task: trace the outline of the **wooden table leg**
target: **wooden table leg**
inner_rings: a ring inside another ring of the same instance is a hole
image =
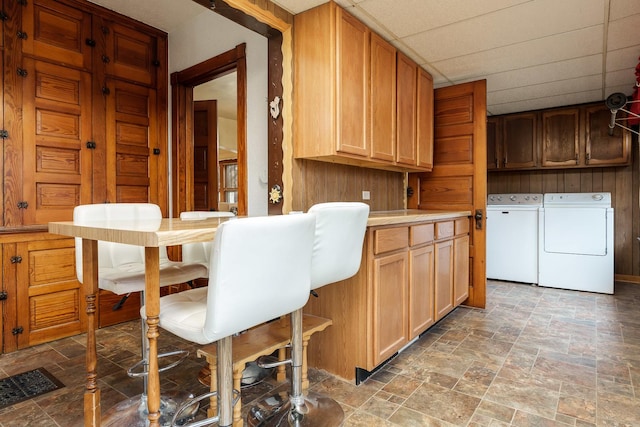
[[[149,427],[159,427],[160,409],[160,385],[158,367],[158,352],[157,339],[159,335],[160,290],[159,281],[159,247],[145,247],[145,307],[147,319],[149,348],[148,373],[148,411]]]
[[[82,245],[83,273],[83,280],[84,284],[83,289],[85,296],[87,323],[86,366],[86,386],[84,396],[84,426],[100,427],[101,418],[100,391],[97,382],[97,359],[96,338],[95,333],[97,321],[95,316],[96,310],[96,301],[98,289],[98,248],[97,241],[83,239]]]
[[[233,427],[243,427],[243,421],[241,412],[242,408],[241,397],[236,404],[233,409]],[[241,388],[241,384],[243,372],[244,367],[236,367],[233,372],[233,389],[238,391],[240,394]]]

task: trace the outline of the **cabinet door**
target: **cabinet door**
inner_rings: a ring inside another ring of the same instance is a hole
[[[23,64],[28,73],[23,82],[23,193],[20,200],[16,200],[6,207],[12,209],[20,202],[27,202],[28,206],[22,209],[23,213],[22,221],[24,225],[45,224],[51,221],[71,220],[74,206],[91,202],[92,150],[86,147],[92,136],[92,116],[91,76],[89,73],[24,57]]]
[[[373,352],[372,357],[374,367],[390,357],[408,342],[407,333],[407,291],[408,253],[404,251],[396,254],[375,258],[373,264]]]
[[[454,299],[454,306],[457,306],[463,303],[469,296],[469,285],[470,281],[469,274],[469,237],[467,234],[466,236],[458,237],[454,240]]]
[[[23,259],[17,265],[16,275],[18,286],[18,298],[20,302],[18,312],[18,324],[24,329],[18,339],[19,349],[65,337],[78,334],[86,330],[86,318],[81,284],[76,280],[75,255],[75,241],[71,238],[64,239],[25,242],[17,244],[17,254]]]
[[[586,142],[586,164],[592,166],[624,165],[630,163],[630,144],[631,142],[630,133],[617,125],[613,130],[613,134],[609,135],[609,123],[611,115],[610,111],[603,106],[599,105],[586,107],[585,112],[585,120],[586,130],[585,134]]]
[[[417,152],[417,166],[424,168],[427,170],[432,170],[433,164],[434,131],[433,86],[433,80],[430,74],[421,68],[418,69],[417,93],[417,140],[416,144]]]
[[[398,52],[397,57],[397,153],[396,159],[397,163],[409,165],[416,165],[416,116],[417,108],[416,104],[417,82],[417,64],[402,53]]]
[[[437,321],[441,319],[453,309],[453,283],[454,277],[453,262],[454,258],[453,243],[453,239],[435,244],[435,302],[435,320]]]
[[[152,87],[156,87],[157,71],[160,65],[158,55],[157,39],[154,35],[114,22],[107,22],[103,30],[106,34],[106,50],[101,57],[105,67],[105,71],[107,75],[143,84]]]
[[[87,70],[91,70],[92,44],[92,36],[91,32],[92,18],[91,14],[66,5],[54,0],[35,0],[27,2],[23,10],[23,31],[26,35],[22,42],[22,50],[24,54]]]
[[[111,202],[150,202],[155,203],[158,199],[158,160],[160,153],[166,147],[157,147],[158,139],[156,105],[156,90],[112,79],[107,85],[109,92],[107,99],[106,126],[106,171],[107,200]]]
[[[502,118],[493,116],[487,118],[487,170],[494,170],[502,168]]]
[[[542,167],[565,166],[575,166],[581,163],[579,152],[579,108],[546,111],[542,113]]]
[[[396,49],[375,33],[371,33],[371,84],[370,89],[371,93],[370,112],[371,146],[371,158],[391,162],[395,161],[396,142]]]
[[[520,114],[504,116],[503,121],[503,135],[502,142],[503,164],[506,169],[531,168],[537,166],[537,117],[535,113]]]
[[[370,150],[367,132],[367,120],[369,100],[369,30],[365,25],[347,13],[340,8],[336,8],[337,23],[336,28],[336,72],[337,76],[336,87],[336,97],[337,151],[352,154],[368,157]]]
[[[434,289],[434,245],[428,245],[423,247],[410,250],[409,255],[409,340],[413,339],[429,327],[435,323],[434,316],[434,303],[433,299]]]

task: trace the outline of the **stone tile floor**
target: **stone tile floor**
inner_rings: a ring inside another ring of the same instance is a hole
[[[640,285],[617,283],[614,296],[543,288],[528,285],[489,281],[487,288],[487,307],[483,310],[459,307],[358,387],[315,368],[310,370],[311,389],[332,396],[344,407],[346,426],[640,426]],[[42,366],[66,384],[66,388],[0,410],[0,426],[47,426],[73,427],[82,425],[84,374],[84,336],[80,335],[0,356],[0,378]],[[120,400],[141,393],[141,380],[128,378],[124,369],[137,359],[139,348],[139,322],[129,322],[99,331],[99,373],[103,412]],[[206,390],[195,378],[204,361],[192,355],[186,362],[162,375],[162,390],[173,388],[201,393]],[[269,379],[242,391],[244,413],[253,400],[289,387]],[[164,332],[160,342],[162,349],[195,348]]]

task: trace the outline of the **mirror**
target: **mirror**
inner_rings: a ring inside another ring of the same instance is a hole
[[[237,99],[237,71],[217,77],[210,81],[193,87],[194,121],[194,161],[194,210],[206,210],[237,211],[238,193]]]

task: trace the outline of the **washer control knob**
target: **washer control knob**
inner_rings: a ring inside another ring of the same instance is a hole
[[[600,201],[603,200],[604,196],[601,194],[594,194],[593,196],[592,194],[592,199],[596,201]]]
[[[516,201],[516,196],[514,195],[512,195],[508,198],[512,201]]]

